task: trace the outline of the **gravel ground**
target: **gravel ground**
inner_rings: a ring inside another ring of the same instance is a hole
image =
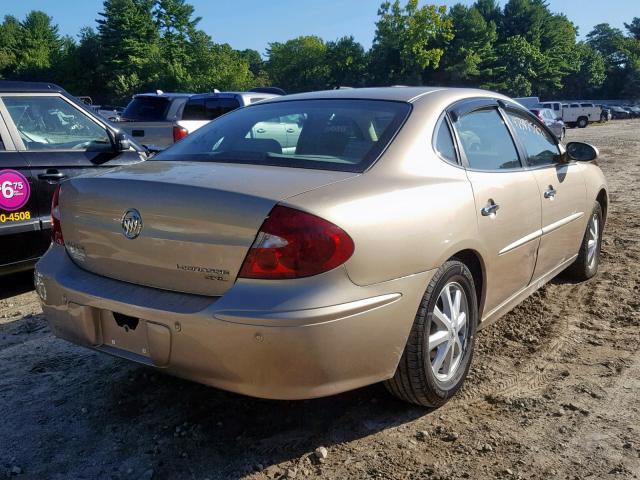
[[[433,479],[535,479],[640,478],[640,268],[640,121],[628,119],[568,132],[568,140],[586,140],[598,146],[611,191],[610,212],[603,243],[603,259],[598,277],[578,285],[559,277],[480,335],[471,374],[461,394],[439,410],[427,411],[393,400],[380,385],[314,401],[280,402],[251,399],[166,376],[151,369],[77,347],[53,337],[45,323],[28,274],[0,279],[0,476],[37,479],[102,478],[108,479],[347,478]]]

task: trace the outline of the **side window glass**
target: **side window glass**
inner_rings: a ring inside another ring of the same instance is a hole
[[[480,170],[505,170],[521,168],[521,166],[516,148],[508,130],[497,110],[491,109],[474,111],[461,117],[456,123],[455,127],[469,164],[469,168]]]
[[[437,127],[435,142],[435,149],[440,156],[451,163],[457,163],[456,153],[452,136],[447,123],[444,118],[441,118]]]
[[[539,166],[550,165],[558,161],[560,153],[555,141],[538,122],[531,118],[522,114],[508,110],[507,114],[513,125],[516,133],[522,142],[527,152],[527,163],[531,166]]]
[[[61,150],[100,151],[111,150],[112,146],[106,129],[89,119],[84,113],[61,98],[56,96],[7,96],[2,99],[18,131],[27,150]]]
[[[204,102],[203,98],[198,100],[189,100],[185,106],[183,113],[182,120],[206,120]]]

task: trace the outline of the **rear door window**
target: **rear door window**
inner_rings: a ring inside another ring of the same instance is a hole
[[[456,122],[455,127],[470,168],[476,170],[502,171],[521,168],[519,157],[513,140],[499,112],[494,108],[474,111],[463,116]]]
[[[122,120],[137,121],[164,121],[170,104],[169,98],[164,97],[160,97],[143,96],[132,99],[125,109],[122,115]]]

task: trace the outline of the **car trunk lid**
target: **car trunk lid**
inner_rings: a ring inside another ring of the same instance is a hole
[[[67,251],[77,265],[94,273],[132,283],[181,292],[214,296],[219,296],[231,287],[246,255],[262,223],[275,204],[288,197],[358,175],[352,173],[264,166],[190,162],[149,161],[144,163],[96,175],[72,179],[64,184],[60,195],[61,223]],[[142,226],[137,235],[125,235],[125,226],[133,227],[138,213]]]

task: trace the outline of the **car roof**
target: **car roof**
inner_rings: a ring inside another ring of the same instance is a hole
[[[480,89],[445,87],[419,87],[393,86],[391,87],[376,87],[345,89],[318,91],[295,94],[291,94],[284,96],[277,96],[260,103],[267,103],[297,100],[336,99],[345,99],[382,100],[415,103],[424,97],[428,97],[431,94],[437,93],[438,97],[449,96],[454,100],[475,97],[483,97],[492,96],[496,98],[509,98],[497,93]]]
[[[245,98],[257,98],[266,99],[273,98],[281,96],[280,95],[269,93],[256,92],[244,91],[225,91],[221,92],[214,92],[194,94],[192,97],[193,100],[211,98],[229,98],[237,96],[241,96]]]
[[[41,82],[13,81],[0,80],[0,91],[5,92],[52,92],[67,93],[63,88],[53,83]]]
[[[133,98],[150,97],[169,98],[167,99],[180,98],[186,98],[190,97],[194,95],[194,93],[165,92],[160,93],[152,92],[147,93],[141,93],[133,95]]]

